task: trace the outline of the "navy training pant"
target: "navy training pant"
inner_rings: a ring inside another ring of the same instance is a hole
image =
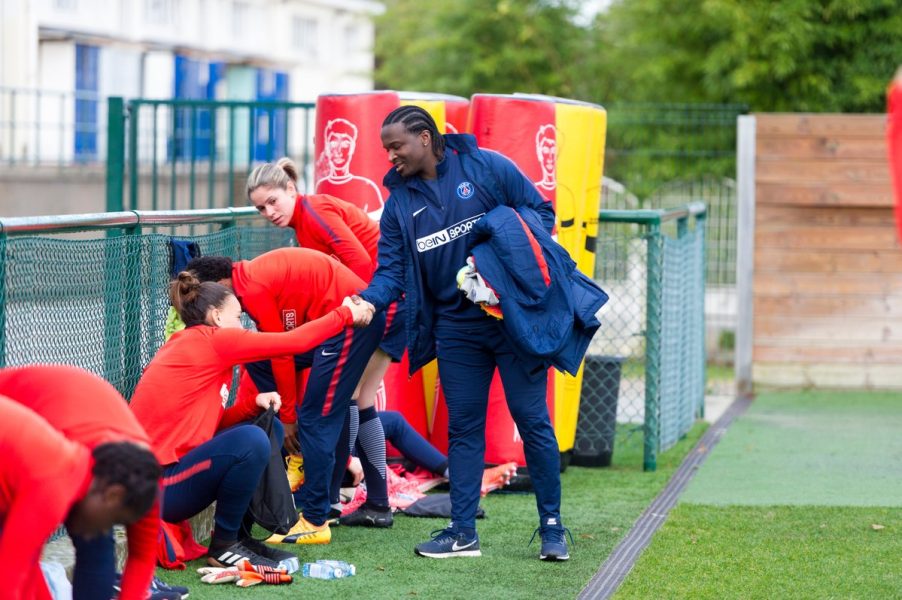
[[[211,440],[193,449],[177,462],[164,468],[161,514],[164,521],[176,523],[194,516],[216,500],[214,537],[218,540],[227,541],[236,540],[241,523],[262,475],[268,464],[271,449],[269,437],[260,427],[252,424],[240,424],[217,433]],[[284,436],[281,423],[274,419],[274,426],[279,437]]]
[[[330,487],[338,442],[345,422],[351,397],[370,358],[380,343],[385,326],[385,312],[376,315],[368,327],[360,329],[346,328],[343,332],[329,339],[312,352],[296,357],[296,361],[307,359],[310,364],[299,365],[310,369],[303,400],[297,410],[298,420],[298,436],[304,461],[305,481],[298,494],[305,519],[315,525],[322,525],[327,519],[330,508]]]
[[[475,529],[475,517],[479,501],[484,464],[486,415],[489,391],[495,368],[499,370],[508,406],[523,442],[526,459],[535,492],[540,522],[545,523],[550,518],[560,519],[560,502],[561,496],[559,448],[547,409],[546,401],[547,369],[542,360],[521,355],[508,341],[501,328],[501,324],[488,318],[470,323],[438,322],[435,331],[439,374],[446,399],[449,418],[449,470],[451,489],[452,521],[456,527]]]

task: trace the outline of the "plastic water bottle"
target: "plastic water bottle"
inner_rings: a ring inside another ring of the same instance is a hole
[[[343,561],[320,559],[316,561],[316,563],[330,566],[343,570],[345,577],[354,576],[356,573],[356,566],[352,564]]]
[[[328,580],[331,579],[336,579],[346,577],[347,573],[341,569],[330,565],[317,563],[304,563],[302,570],[302,574],[304,577]]]

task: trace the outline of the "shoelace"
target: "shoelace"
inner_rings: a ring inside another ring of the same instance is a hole
[[[535,530],[528,544],[528,546],[532,544],[536,536],[541,533],[541,537],[542,541],[549,541],[562,544],[566,543],[565,534],[569,536],[571,545],[575,546],[571,531],[565,527],[559,529],[557,528],[548,528],[544,529],[538,526]],[[553,539],[546,540],[546,536],[548,537]]]
[[[437,540],[444,535],[448,535],[446,536],[454,538],[457,534],[450,529],[444,528],[445,529],[433,530],[430,534],[433,541]]]

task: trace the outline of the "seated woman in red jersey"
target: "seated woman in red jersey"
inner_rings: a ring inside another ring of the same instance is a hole
[[[0,501],[0,562],[3,566],[2,597],[6,599],[50,600],[51,596],[40,569],[39,563],[42,547],[54,530],[63,522],[74,539],[88,540],[99,535],[107,536],[115,523],[130,525],[139,521],[151,508],[157,496],[160,467],[154,456],[144,448],[129,442],[102,443],[90,450],[82,444],[68,439],[34,411],[4,396],[0,396]],[[146,573],[134,578],[121,598],[145,599],[150,578]],[[112,578],[105,587],[88,588],[82,585],[76,588],[76,598],[112,598]],[[75,576],[85,572],[86,559],[96,558],[78,553]]]
[[[130,406],[151,439],[153,449],[163,467],[162,519],[168,522],[180,522],[198,513],[216,501],[215,524],[207,561],[214,566],[233,566],[243,557],[255,564],[277,566],[282,561],[297,568],[297,559],[293,554],[269,548],[250,539],[238,540],[238,530],[269,458],[270,442],[266,432],[252,424],[240,424],[216,433],[222,419],[229,416],[224,407],[228,399],[233,367],[238,364],[305,352],[336,336],[352,337],[350,325],[367,325],[373,313],[355,305],[348,299],[321,317],[285,333],[261,333],[244,330],[240,322],[241,307],[235,295],[226,287],[214,282],[201,282],[191,273],[183,271],[171,285],[171,301],[187,328],[176,333],[159,350],[145,370],[135,390]],[[277,397],[262,395],[263,410],[272,403],[278,409]]]
[[[371,281],[377,262],[377,245],[380,233],[378,223],[351,202],[326,194],[300,194],[297,187],[298,169],[288,157],[256,167],[249,176],[246,189],[249,200],[267,220],[280,227],[293,227],[300,246],[332,255],[367,283]],[[400,361],[406,346],[404,302],[403,298],[386,309],[386,326],[378,349],[373,355],[362,377],[349,412],[349,452],[357,444],[384,477],[384,432],[376,413],[375,402],[379,386],[391,361]],[[359,511],[341,518],[342,525],[391,526],[391,513],[380,510],[371,504],[366,504]],[[343,468],[338,468],[333,478],[331,501],[337,506]],[[289,457],[289,472],[302,464],[298,457]],[[368,478],[368,488],[374,483]]]
[[[349,336],[344,333],[324,341],[314,352],[271,361],[271,371],[249,365],[248,370],[259,392],[277,391],[283,400],[280,418],[285,427],[285,448],[290,452],[300,451],[304,459],[305,483],[296,497],[304,516],[286,537],[273,536],[270,541],[303,544],[329,543],[331,536],[329,526],[332,479],[343,474],[350,449],[346,422],[352,397],[372,355],[382,338],[384,314],[378,314],[368,327]],[[302,248],[283,248],[268,252],[250,261],[232,262],[228,257],[208,256],[193,259],[186,267],[202,281],[216,281],[231,286],[244,309],[262,331],[286,331],[316,318],[339,304],[342,298],[354,294],[366,284],[348,268],[324,253]],[[386,486],[384,435],[378,444],[381,468],[364,449],[361,458],[367,477],[370,507],[391,519]],[[310,371],[300,406],[296,408],[298,382],[297,371],[309,367]]]
[[[126,446],[124,452],[141,457],[134,465],[136,479],[128,493],[155,498],[160,467],[150,448],[150,440],[123,398],[113,386],[96,375],[75,367],[60,365],[34,365],[0,370],[0,393],[36,413],[67,439],[82,444],[90,451],[104,444],[114,447]],[[74,598],[112,598],[115,575],[115,548],[112,532],[88,538],[69,531],[76,550],[76,563],[73,582]],[[158,506],[156,502],[141,520],[128,526],[128,560],[122,582],[120,598],[145,599],[154,572],[159,520]]]

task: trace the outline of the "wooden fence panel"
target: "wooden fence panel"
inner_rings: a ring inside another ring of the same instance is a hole
[[[893,200],[884,139],[884,115],[760,114],[756,116],[756,183],[753,376],[756,384],[804,386],[902,388],[902,249],[896,235],[892,212]]]

